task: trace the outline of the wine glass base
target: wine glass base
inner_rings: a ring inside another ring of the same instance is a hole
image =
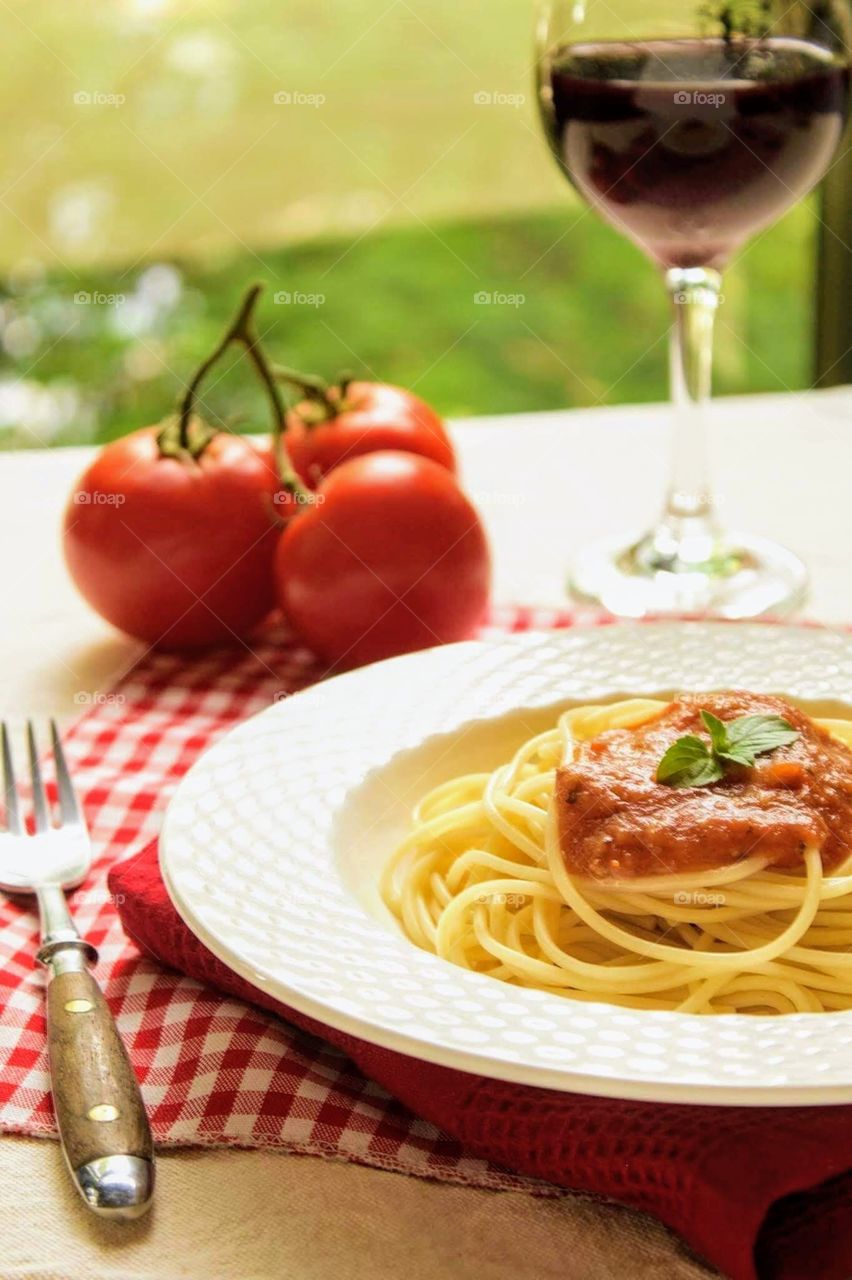
[[[598,604],[617,616],[639,618],[652,615],[708,614],[732,620],[786,614],[801,606],[806,596],[808,577],[804,564],[790,551],[771,540],[749,535],[730,534],[708,563],[692,566],[679,564],[674,568],[656,568],[648,551],[651,542],[647,538],[626,547],[624,539],[609,538],[584,549],[576,558],[570,571],[569,592],[581,601]]]

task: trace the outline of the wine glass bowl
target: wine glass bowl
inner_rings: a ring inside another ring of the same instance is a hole
[[[722,532],[707,481],[704,422],[710,393],[714,318],[720,300],[721,272],[748,239],[774,222],[825,175],[843,133],[849,97],[850,12],[847,0],[787,4],[782,0],[732,0],[691,5],[680,0],[553,0],[542,7],[538,29],[539,101],[543,125],[556,159],[581,196],[613,226],[637,243],[662,273],[672,304],[671,378],[675,417],[675,463],[665,509],[658,526],[626,546],[612,539],[579,555],[571,579],[575,592],[624,615],[705,610],[737,618],[790,609],[803,599],[807,574],[795,555],[765,539]]]

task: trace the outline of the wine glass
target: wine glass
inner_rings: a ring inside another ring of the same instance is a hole
[[[804,599],[806,568],[790,551],[762,537],[728,533],[720,527],[707,479],[705,420],[710,393],[714,318],[720,299],[722,272],[734,253],[755,232],[771,224],[825,175],[843,133],[849,97],[850,11],[848,0],[709,0],[552,0],[542,6],[537,32],[538,99],[545,130],[560,166],[586,201],[643,249],[660,271],[672,303],[671,388],[675,421],[674,467],[663,514],[655,528],[637,540],[608,539],[581,552],[572,569],[571,586],[575,593],[624,616],[701,611],[739,619],[793,608]]]

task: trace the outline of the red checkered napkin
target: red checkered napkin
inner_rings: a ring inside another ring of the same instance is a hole
[[[115,861],[138,851],[155,836],[177,782],[205,748],[236,723],[322,675],[310,654],[277,632],[254,649],[191,659],[150,654],[108,694],[99,696],[65,736],[69,763],[88,816],[96,856],[87,883],[69,897],[80,930],[100,951],[97,973],[134,1062],[157,1142],[168,1145],[273,1146],[494,1188],[537,1187],[533,1180],[512,1175],[470,1155],[426,1121],[420,1121],[357,1070],[341,1052],[250,1005],[231,999],[142,957],[123,932],[107,884],[107,873]],[[26,901],[0,900],[0,1131],[55,1136],[46,1054],[42,978],[34,962],[38,923]],[[483,634],[569,626],[576,618],[553,610],[508,609],[495,614]]]

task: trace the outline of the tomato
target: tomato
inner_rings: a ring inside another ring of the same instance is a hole
[[[96,611],[119,629],[150,644],[179,647],[232,642],[248,633],[274,607],[273,563],[280,527],[277,515],[278,480],[268,453],[257,449],[248,439],[218,432],[195,461],[161,455],[157,440],[160,428],[150,426],[106,445],[79,480],[65,512],[63,541],[66,560],[76,586]]]
[[[231,344],[240,344],[269,397],[276,429],[283,423],[285,409],[273,374],[254,331],[252,317],[262,286],[251,286],[225,335],[189,381],[177,414],[156,427],[143,428],[106,446],[78,481],[65,513],[63,543],[68,568],[82,595],[108,622],[153,646],[188,647],[235,642],[255,627],[274,606],[273,563],[280,527],[309,495],[295,475],[277,436],[274,456],[244,438],[215,430],[193,411],[200,384]]]
[[[350,458],[379,450],[401,450],[430,458],[453,473],[456,465],[454,452],[440,416],[421,399],[404,389],[387,384],[358,381],[331,388],[319,384],[322,389],[293,408],[286,418],[286,445],[296,471],[307,484],[314,486],[334,468]]]
[[[339,465],[320,483],[314,504],[293,517],[280,539],[275,563],[279,604],[284,614],[307,644],[333,667],[347,668],[398,654],[468,637],[483,617],[488,601],[490,581],[490,552],[479,516],[449,471],[432,460],[410,453],[387,451],[366,454]]]

